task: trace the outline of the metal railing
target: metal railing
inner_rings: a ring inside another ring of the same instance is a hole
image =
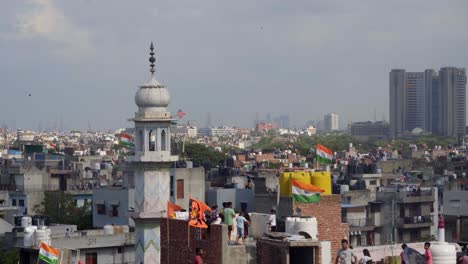
[[[403,224],[414,224],[429,223],[433,224],[433,219],[432,215],[427,215],[425,216],[418,216],[404,217],[400,219],[400,223]]]

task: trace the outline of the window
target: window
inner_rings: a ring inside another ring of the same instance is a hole
[[[19,202],[19,206],[25,207],[24,206],[25,204],[23,199],[20,199]]]
[[[179,199],[183,199],[184,197],[184,180],[182,179],[178,180],[177,181],[177,188],[176,190],[177,194],[176,198]]]
[[[12,199],[12,206],[16,206],[17,204],[16,199]]]
[[[85,264],[97,264],[97,253],[86,253],[85,258]]]
[[[123,247],[119,247],[117,250],[117,253],[122,254],[123,250]]]
[[[109,216],[113,217],[117,217],[118,215],[118,205],[113,205],[112,204],[111,209],[109,213]]]
[[[162,151],[166,151],[166,131],[164,130],[162,130],[161,135],[161,149]]]
[[[156,145],[156,136],[153,130],[150,130],[149,135],[148,133],[149,139],[149,151],[155,151]]]
[[[139,130],[137,140],[137,151],[144,151],[143,133],[142,130]]]
[[[377,183],[377,181],[375,180],[370,180],[369,184],[372,185],[376,185]]]
[[[103,204],[98,204],[96,205],[97,209],[97,213],[103,215],[101,214],[106,214],[106,212],[105,205]]]
[[[174,177],[172,174],[170,177],[170,196],[173,197],[174,195]]]

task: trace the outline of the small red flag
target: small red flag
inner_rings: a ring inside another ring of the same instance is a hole
[[[184,113],[181,109],[179,109],[176,114],[180,119],[184,117],[186,115],[185,111]]]

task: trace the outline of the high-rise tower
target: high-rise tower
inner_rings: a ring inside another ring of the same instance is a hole
[[[445,67],[440,69],[439,73],[440,93],[441,100],[440,111],[440,115],[441,131],[443,135],[448,136],[456,137],[461,140],[465,136],[466,118],[466,70],[463,68]]]
[[[139,107],[133,119],[135,126],[135,154],[127,159],[134,171],[135,195],[135,211],[133,216],[136,225],[135,258],[135,263],[160,263],[160,220],[165,215],[161,212],[166,211],[166,205],[170,198],[170,165],[179,159],[171,154],[171,134],[170,127],[173,120],[170,113],[166,108],[171,100],[167,88],[156,80],[154,75],[155,69],[154,47],[151,42],[150,51],[150,65],[151,79],[145,84],[141,85],[135,95],[135,103]]]

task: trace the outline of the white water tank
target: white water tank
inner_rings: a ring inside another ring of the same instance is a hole
[[[32,225],[32,218],[28,216],[23,216],[21,219],[21,227],[25,228]]]
[[[123,232],[124,233],[129,233],[129,229],[130,230],[128,225],[124,225],[122,226]]]
[[[38,247],[39,247],[42,242],[43,242],[48,245],[51,245],[51,233],[50,229],[44,226],[39,228],[35,231],[34,245]]]
[[[29,226],[24,229],[24,241],[23,243],[24,247],[32,247],[34,243],[34,235],[35,231],[37,228],[37,226]]]
[[[433,259],[433,264],[456,264],[456,250],[454,245],[451,245],[446,242],[433,242],[435,243],[431,243],[431,245],[430,249],[432,253]]]
[[[315,217],[309,217],[305,218],[297,217],[288,217],[287,216],[285,225],[286,229],[286,233],[294,235],[297,235],[301,233],[307,233],[312,239],[316,240],[318,235],[317,220]]]
[[[104,235],[113,235],[114,233],[114,227],[111,225],[105,225],[103,229],[104,229]]]
[[[100,163],[94,163],[94,168],[92,169],[96,170],[100,170],[101,166],[100,167]]]
[[[345,192],[349,191],[349,185],[340,185],[340,194],[344,194]]]

